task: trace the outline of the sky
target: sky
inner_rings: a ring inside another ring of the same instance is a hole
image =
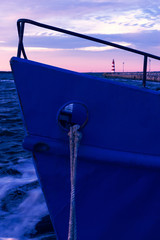
[[[160,1],[158,0],[76,0],[7,0],[1,1],[0,10],[0,71],[10,71],[9,61],[12,56],[16,56],[17,52],[18,39],[16,25],[16,21],[20,18],[25,18],[58,27],[88,35],[143,51],[160,56]],[[135,54],[126,52],[118,49],[84,40],[33,26],[26,25],[25,32],[24,43],[28,59],[41,62],[60,67],[76,71],[85,72],[110,72],[113,58],[114,59],[116,71],[143,71],[143,57]],[[148,64],[148,71],[160,71],[160,61],[149,59]]]

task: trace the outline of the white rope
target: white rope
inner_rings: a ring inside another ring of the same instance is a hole
[[[68,132],[70,143],[70,174],[71,186],[70,205],[70,210],[69,223],[68,240],[75,240],[77,239],[76,224],[76,220],[75,201],[75,194],[76,176],[76,170],[77,162],[78,148],[80,141],[81,137],[81,133],[78,131],[80,127],[79,125],[73,125],[75,126],[71,126],[70,129],[69,134]]]

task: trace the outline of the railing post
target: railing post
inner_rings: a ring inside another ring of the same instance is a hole
[[[19,40],[18,49],[17,53],[17,57],[20,57],[21,56],[21,52],[23,47],[23,40],[24,28],[24,24],[26,23],[22,22],[21,22],[18,28]]]
[[[143,85],[145,88],[146,84],[146,80],[147,66],[147,55],[144,55],[144,59],[143,72]]]

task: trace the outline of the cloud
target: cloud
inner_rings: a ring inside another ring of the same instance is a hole
[[[91,42],[93,41],[84,40],[79,38],[66,35],[59,36],[61,35],[54,36],[47,34],[41,34],[43,35],[31,36],[33,35],[28,35],[24,38],[25,46],[34,47],[38,47],[59,48],[64,48],[62,49],[69,48],[81,48],[94,46],[95,47],[103,46],[102,44]],[[99,33],[93,34],[88,34],[92,37],[93,37],[117,43],[120,42],[124,45],[123,43],[126,43],[132,47],[137,48],[143,48],[143,49],[148,47],[148,45],[151,47],[155,47],[159,46],[160,32],[160,31],[156,30],[144,30],[146,31],[141,31],[133,33],[134,32],[128,33],[119,33],[119,32],[111,34],[103,34]],[[15,45],[15,41],[12,42],[14,43],[8,43],[14,45]]]
[[[90,34],[95,33],[106,33],[104,34],[123,33],[137,32],[145,29],[159,29],[160,22],[159,17],[160,8],[155,0],[152,1],[148,0],[143,1],[135,0],[131,1],[119,0],[114,0],[110,1],[106,0],[81,0],[77,1],[73,0],[68,1],[66,0],[48,0],[46,5],[44,0],[25,1],[19,0],[14,1],[12,0],[6,0],[4,4],[2,1],[1,8],[1,12],[0,16],[1,20],[1,29],[4,24],[4,27],[10,29],[10,26],[15,29],[16,20],[20,17],[29,18],[48,24],[55,25],[60,27],[82,32]],[[40,32],[42,33],[42,30],[35,28],[33,31]],[[22,14],[22,10],[20,7],[22,4],[23,1],[23,17]],[[32,29],[28,26],[28,30],[31,34]]]
[[[115,47],[107,46],[87,46],[89,47],[85,47],[69,48],[53,48],[49,47],[51,48],[45,47],[25,47],[26,52],[47,52],[64,51],[81,51],[98,52],[110,50],[113,50],[114,48]],[[18,49],[15,47],[0,47],[0,50],[3,51],[15,51]],[[116,44],[122,44],[124,46],[129,46],[130,44],[123,42],[119,42]]]
[[[94,46],[88,46],[90,47],[76,48],[74,50],[84,51],[99,52],[108,50],[112,50],[116,48],[109,46],[102,46],[104,47],[100,46],[102,47],[98,46],[100,47]],[[125,46],[129,46],[131,44],[124,42],[116,42],[117,44]]]
[[[1,20],[0,32],[1,30],[0,49],[2,51],[10,51],[17,47],[18,37],[17,39],[16,20],[19,18],[28,18],[51,25],[82,33],[110,41],[127,43],[131,47],[157,53],[159,48],[160,30],[160,4],[155,0],[134,0],[130,1],[122,0],[53,0],[47,0],[47,2],[43,0],[26,1],[22,0],[7,0],[1,2],[0,22]],[[98,45],[92,42],[80,40],[81,39],[69,37],[40,28],[26,25],[26,29],[25,46],[29,47],[33,51],[52,51],[50,50],[59,51],[73,49],[83,53],[83,51],[88,52],[96,51],[103,52],[110,49],[102,45]]]
[[[95,46],[88,46],[90,47],[76,48],[73,50],[84,51],[99,52],[109,50],[114,48],[110,46],[97,47]]]

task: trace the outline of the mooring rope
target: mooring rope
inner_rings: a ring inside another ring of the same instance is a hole
[[[71,185],[70,204],[70,208],[69,225],[68,236],[68,240],[75,240],[77,239],[76,214],[75,203],[75,199],[76,173],[77,161],[78,149],[81,137],[81,133],[77,130],[81,129],[79,125],[75,125],[70,127],[70,130],[68,134],[69,135],[70,147],[70,175]]]

